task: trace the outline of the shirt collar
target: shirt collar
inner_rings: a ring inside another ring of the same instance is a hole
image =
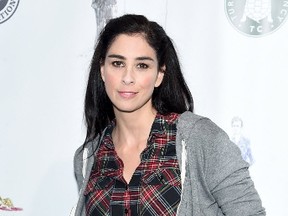
[[[152,125],[148,140],[148,145],[152,142],[154,138],[159,137],[159,138],[167,136],[167,131],[169,127],[169,125],[175,123],[179,116],[179,114],[173,113],[172,113],[165,115],[161,114],[157,112],[157,113],[153,122]],[[116,122],[115,118],[107,127],[103,139],[104,144],[109,148],[114,148],[114,146],[112,138],[112,132],[115,126]]]

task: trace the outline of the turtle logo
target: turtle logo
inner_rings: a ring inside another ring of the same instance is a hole
[[[243,16],[241,20],[241,22],[245,22],[247,18],[248,17],[253,20],[259,23],[261,19],[263,19],[267,17],[269,23],[273,23],[273,21],[271,11],[271,4],[272,6],[271,0],[246,0],[246,2]]]
[[[225,0],[225,8],[226,14],[231,24],[239,31],[243,33],[248,36],[254,36],[256,37],[265,35],[273,32],[279,28],[283,24],[286,19],[288,15],[288,0],[245,0],[247,1],[239,0]]]
[[[19,1],[21,0],[0,0],[0,24],[4,23],[6,21],[10,18],[12,17],[12,16],[15,12],[19,4]]]

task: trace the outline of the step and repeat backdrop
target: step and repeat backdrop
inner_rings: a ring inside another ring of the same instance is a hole
[[[73,157],[75,149],[83,143],[85,135],[85,127],[83,121],[83,101],[89,65],[95,42],[101,29],[109,19],[127,13],[143,14],[161,24],[173,40],[178,51],[185,76],[195,100],[195,113],[209,117],[227,132],[236,145],[240,148],[244,159],[250,163],[250,172],[269,216],[284,216],[287,211],[286,202],[286,195],[288,191],[288,143],[287,139],[288,105],[288,62],[288,23],[286,22],[288,14],[288,0],[210,0],[206,1],[186,0],[95,0],[91,1],[45,0],[41,1],[23,0],[0,0],[0,183],[0,216],[34,216],[69,215],[71,209],[77,200],[77,190],[73,172]]]

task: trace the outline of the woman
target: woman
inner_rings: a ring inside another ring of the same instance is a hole
[[[92,61],[85,101],[85,114],[87,126],[87,134],[85,142],[76,152],[74,162],[75,174],[79,190],[79,198],[75,213],[76,216],[103,215],[178,215],[210,216],[230,215],[234,216],[255,215],[265,215],[260,199],[249,176],[247,163],[242,160],[240,152],[236,145],[231,143],[227,135],[218,127],[208,119],[193,114],[193,102],[192,97],[183,77],[177,55],[170,39],[162,28],[157,23],[149,21],[143,16],[137,15],[124,15],[124,16],[110,20],[100,35]]]

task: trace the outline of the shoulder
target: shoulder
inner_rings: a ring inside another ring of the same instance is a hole
[[[89,152],[91,155],[92,151],[93,153],[97,147],[98,143],[99,136],[98,136],[93,140],[83,144],[79,147],[78,148],[75,152],[74,157],[74,163],[78,163],[83,161],[83,159],[87,158],[89,156]]]
[[[231,154],[238,154],[238,148],[230,139],[226,132],[213,122],[209,118],[197,115],[190,112],[184,112],[179,118],[177,127],[179,138],[185,140],[188,148],[197,149],[208,157],[218,156],[227,154],[228,151],[230,155]]]
[[[77,149],[74,154],[74,162],[80,160],[82,157],[83,159],[83,153],[85,145],[84,144],[79,147]]]
[[[92,166],[94,159],[92,156],[94,152],[95,147],[98,142],[98,138],[97,138],[92,141],[86,143],[82,145],[75,151],[74,158],[74,174],[78,185],[78,189],[80,190],[82,186],[84,179],[86,176],[88,167]]]
[[[84,144],[82,145],[75,151],[74,156],[74,173],[76,177],[77,181],[80,178],[82,178],[82,173],[83,169],[82,171],[83,165],[83,158],[85,149],[85,145]]]
[[[191,137],[191,136],[200,138],[202,137],[206,137],[206,139],[210,138],[215,138],[215,136],[226,136],[226,133],[218,126],[212,121],[209,118],[194,114],[194,113],[187,111],[180,115],[179,119],[178,120],[177,129],[178,129],[181,136],[185,136],[182,138],[188,138],[187,136]]]
[[[74,155],[74,170],[76,174],[78,173],[82,173],[83,163],[83,161],[89,158],[89,156],[91,156],[97,147],[99,136],[93,140],[86,143],[85,143],[79,147],[78,148],[75,152]]]
[[[229,137],[224,130],[223,130],[212,121],[208,118],[189,113],[186,112],[179,120],[179,131],[180,138],[184,140],[185,142],[190,156],[188,160],[197,161],[201,164],[203,172],[207,174],[207,179],[205,179],[211,183],[211,185],[215,185],[235,171],[244,168],[245,168],[249,165],[242,159],[240,149],[231,141]]]

